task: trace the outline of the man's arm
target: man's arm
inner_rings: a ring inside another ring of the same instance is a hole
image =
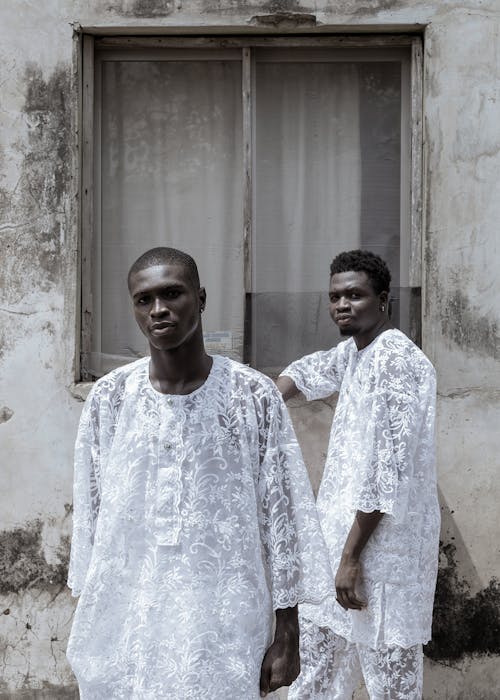
[[[361,610],[367,603],[357,596],[355,588],[361,572],[360,556],[365,546],[384,514],[378,510],[368,513],[357,511],[354,521],[345,543],[340,563],[335,578],[337,601],[345,610],[350,609]]]
[[[285,375],[281,375],[276,381],[276,384],[278,388],[282,395],[285,402],[300,392],[296,385],[293,379]]]
[[[274,691],[283,686],[289,686],[298,677],[300,670],[298,610],[296,606],[292,608],[280,609],[276,611],[276,627],[274,641],[265,654],[261,668],[260,687],[260,697],[265,697],[269,692]]]
[[[68,585],[71,589],[73,597],[79,596],[83,588],[93,548],[95,531],[100,508],[101,440],[101,427],[100,394],[98,385],[95,384],[84,405],[80,419],[78,433],[75,446],[74,478],[73,489],[73,527],[68,575]]]

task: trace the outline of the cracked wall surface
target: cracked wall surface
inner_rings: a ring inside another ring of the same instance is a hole
[[[24,527],[19,527],[0,533],[0,648],[0,698],[9,699],[14,687],[18,693],[12,696],[38,698],[77,697],[75,682],[65,660],[65,648],[72,618],[74,605],[66,585],[69,556],[69,534],[59,520],[49,518],[45,524],[39,519],[26,523]],[[66,503],[66,513],[70,515],[71,507]]]
[[[436,366],[438,375],[438,468],[443,519],[441,566],[436,608],[436,636],[426,661],[425,699],[491,699],[500,683],[498,624],[500,549],[495,533],[500,487],[497,477],[500,420],[499,299],[500,141],[500,7],[497,1],[342,0],[336,3],[321,0],[58,0],[23,0],[0,4],[0,290],[0,436],[5,498],[0,523],[2,586],[1,598],[0,699],[77,697],[74,680],[63,655],[75,603],[63,585],[70,524],[73,439],[82,405],[74,385],[78,319],[78,76],[74,59],[74,29],[118,33],[370,32],[420,30],[424,33],[424,114],[423,347]],[[316,490],[320,480],[335,401],[303,405],[300,401],[290,406]]]

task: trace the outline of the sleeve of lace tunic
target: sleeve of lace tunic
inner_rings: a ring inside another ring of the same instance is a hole
[[[342,346],[341,345],[326,351],[320,351],[307,355],[292,363],[284,369],[280,376],[286,376],[292,378],[299,390],[303,393],[307,400],[321,399],[329,396],[339,390],[344,371]]]
[[[75,448],[73,499],[73,528],[70,561],[68,577],[68,586],[72,589],[72,596],[79,596],[83,588],[91,556],[94,539],[95,529],[100,503],[100,452],[99,395],[96,385],[86,401],[81,416]]]
[[[271,395],[265,409],[265,417],[260,428],[261,462],[259,481],[260,511],[259,522],[268,577],[271,585],[274,610],[291,607],[303,602],[319,603],[334,591],[333,578],[324,541],[319,524],[314,499],[307,472],[288,412],[277,391]]]
[[[351,467],[357,475],[357,484],[353,507],[364,512],[379,510],[394,517],[397,522],[402,522],[407,516],[410,494],[424,493],[427,483],[434,473],[434,430],[436,385],[434,368],[418,349],[413,352],[399,346],[391,348],[388,342],[376,361],[376,374],[374,391],[367,404],[367,414],[359,417],[363,427],[358,434],[359,442],[350,443]]]

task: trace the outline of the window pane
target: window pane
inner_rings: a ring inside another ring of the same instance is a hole
[[[123,362],[124,357],[132,358],[147,353],[147,345],[132,316],[125,277],[132,262],[148,248],[160,245],[177,247],[191,254],[199,264],[201,280],[208,292],[207,310],[204,316],[204,332],[229,331],[224,343],[229,347],[228,354],[242,359],[244,302],[242,236],[242,172],[241,64],[237,61],[202,60],[172,61],[102,61],[100,114],[101,118],[100,143],[97,165],[101,196],[96,218],[101,226],[95,252],[94,296],[102,311],[94,316],[92,370],[97,375]]]
[[[260,368],[272,372],[305,353],[332,346],[340,338],[328,317],[327,292],[330,261],[340,251],[361,247],[369,248],[386,259],[391,268],[395,290],[399,287],[400,263],[401,61],[318,62],[267,60],[256,64],[256,125],[254,285],[252,303],[252,361]]]
[[[90,373],[97,376],[149,350],[133,319],[124,276],[135,257],[154,245],[172,245],[193,254],[199,265],[201,279],[209,294],[204,326],[209,352],[218,350],[272,373],[302,354],[334,345],[340,338],[328,315],[327,290],[330,259],[343,250],[364,246],[387,259],[392,273],[393,321],[407,333],[419,309],[419,292],[408,288],[409,251],[409,50],[293,49],[253,49],[252,179],[253,183],[252,290],[244,304],[243,210],[243,146],[241,53],[236,50],[159,50],[155,52],[98,52],[96,62],[95,230],[93,239],[92,278],[93,307]]]

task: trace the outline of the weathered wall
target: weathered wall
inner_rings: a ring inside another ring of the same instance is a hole
[[[500,486],[497,478],[500,376],[498,332],[498,247],[500,144],[500,6],[497,0],[435,0],[431,2],[380,0],[307,1],[157,0],[15,0],[0,5],[0,243],[2,254],[0,270],[0,430],[4,500],[0,540],[0,632],[3,638],[0,697],[75,697],[73,679],[63,657],[73,604],[63,585],[71,504],[72,445],[81,404],[72,395],[76,335],[78,226],[76,108],[77,81],[73,58],[72,22],[102,30],[189,31],[397,31],[425,25],[425,114],[424,348],[437,366],[439,381],[439,467],[443,512],[443,553],[436,614],[436,636],[427,670],[425,698],[497,698],[500,679],[499,649],[499,590],[492,577],[500,575],[500,550],[495,535]],[[292,410],[317,476],[324,447],[314,431],[325,433],[332,409],[324,404],[306,413],[299,407]]]

